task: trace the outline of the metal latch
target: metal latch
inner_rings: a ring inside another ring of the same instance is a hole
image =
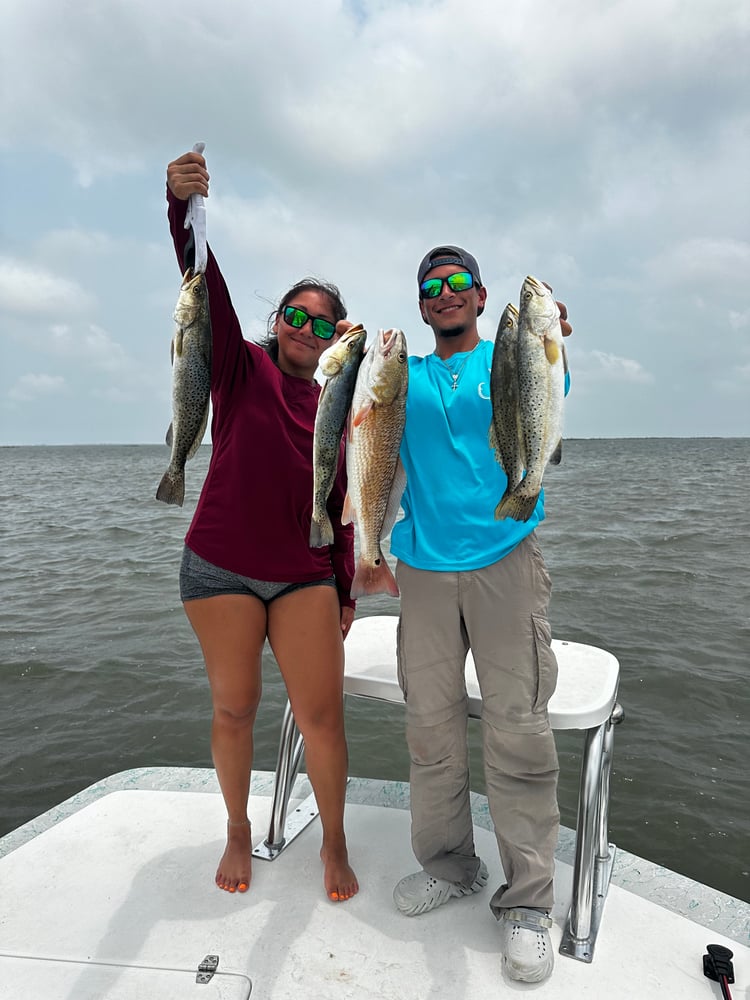
[[[199,964],[196,977],[196,983],[201,984],[206,984],[210,982],[218,967],[219,961],[219,955],[207,954]]]

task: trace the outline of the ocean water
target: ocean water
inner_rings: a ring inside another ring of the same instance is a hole
[[[606,647],[621,664],[620,700],[627,718],[616,731],[609,838],[620,847],[750,902],[750,803],[748,770],[750,635],[750,439],[598,439],[566,441],[562,465],[546,474],[547,518],[538,533],[553,579],[552,623],[555,636]],[[188,466],[186,507],[167,508],[153,498],[169,455],[161,446],[0,448],[0,552],[2,556],[2,599],[0,603],[0,791],[0,836],[104,776],[133,767],[160,765],[211,766],[209,746],[210,700],[199,648],[181,608],[176,581],[182,543],[208,463],[206,446]],[[408,759],[403,738],[403,712],[399,708],[351,698],[346,706],[351,772],[355,775],[408,780]],[[275,764],[285,693],[270,652],[264,659],[264,694],[256,734],[256,767],[271,770]],[[560,800],[563,824],[574,827],[581,743],[579,733],[556,734],[561,763]],[[362,600],[357,614],[398,613],[398,602],[388,596]],[[484,791],[478,725],[472,725],[472,786]]]

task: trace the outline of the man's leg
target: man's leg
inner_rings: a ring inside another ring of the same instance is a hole
[[[550,591],[549,577],[536,540],[532,535],[500,562],[462,578],[463,608],[483,699],[483,738],[487,795],[507,883],[496,892],[492,902],[493,912],[516,906],[550,908],[553,901],[554,854],[559,828],[557,797],[558,762],[553,734],[548,721],[547,704],[555,688],[558,667],[551,646],[551,634],[547,615]]]
[[[468,891],[477,878],[480,863],[475,854],[469,794],[467,730],[468,707],[464,677],[464,665],[468,645],[457,601],[457,574],[419,571],[400,563],[396,572],[401,594],[401,616],[398,635],[399,680],[406,699],[406,735],[411,757],[410,784],[413,850],[426,872],[435,879],[444,880]]]

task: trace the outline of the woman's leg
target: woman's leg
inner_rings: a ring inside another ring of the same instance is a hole
[[[210,686],[213,706],[211,745],[214,764],[228,814],[227,844],[216,873],[216,885],[230,892],[248,890],[251,873],[251,838],[247,810],[253,754],[253,728],[261,693],[261,656],[266,633],[266,608],[261,600],[248,596],[227,594],[186,601],[183,606],[201,645]]]
[[[357,893],[359,887],[355,874],[349,865],[343,820],[347,772],[347,750],[344,725],[343,696],[344,653],[340,624],[340,608],[336,590],[329,586],[309,586],[271,601],[268,611],[268,637],[286,685],[295,720],[305,740],[305,757],[308,775],[314,790],[323,828],[322,860],[324,864],[324,884],[328,897],[333,900],[345,900]]]

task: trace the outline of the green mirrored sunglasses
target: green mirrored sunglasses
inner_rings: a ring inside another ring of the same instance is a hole
[[[283,309],[283,317],[286,323],[296,329],[301,329],[308,321],[311,321],[312,332],[317,337],[323,340],[330,340],[333,336],[335,332],[335,324],[325,318],[312,316],[302,308],[296,306],[288,305]]]
[[[442,293],[444,284],[447,284],[451,291],[456,292],[464,292],[474,287],[474,277],[469,271],[463,271],[449,275],[444,278],[429,278],[423,281],[420,286],[420,298],[425,299],[437,298]]]

